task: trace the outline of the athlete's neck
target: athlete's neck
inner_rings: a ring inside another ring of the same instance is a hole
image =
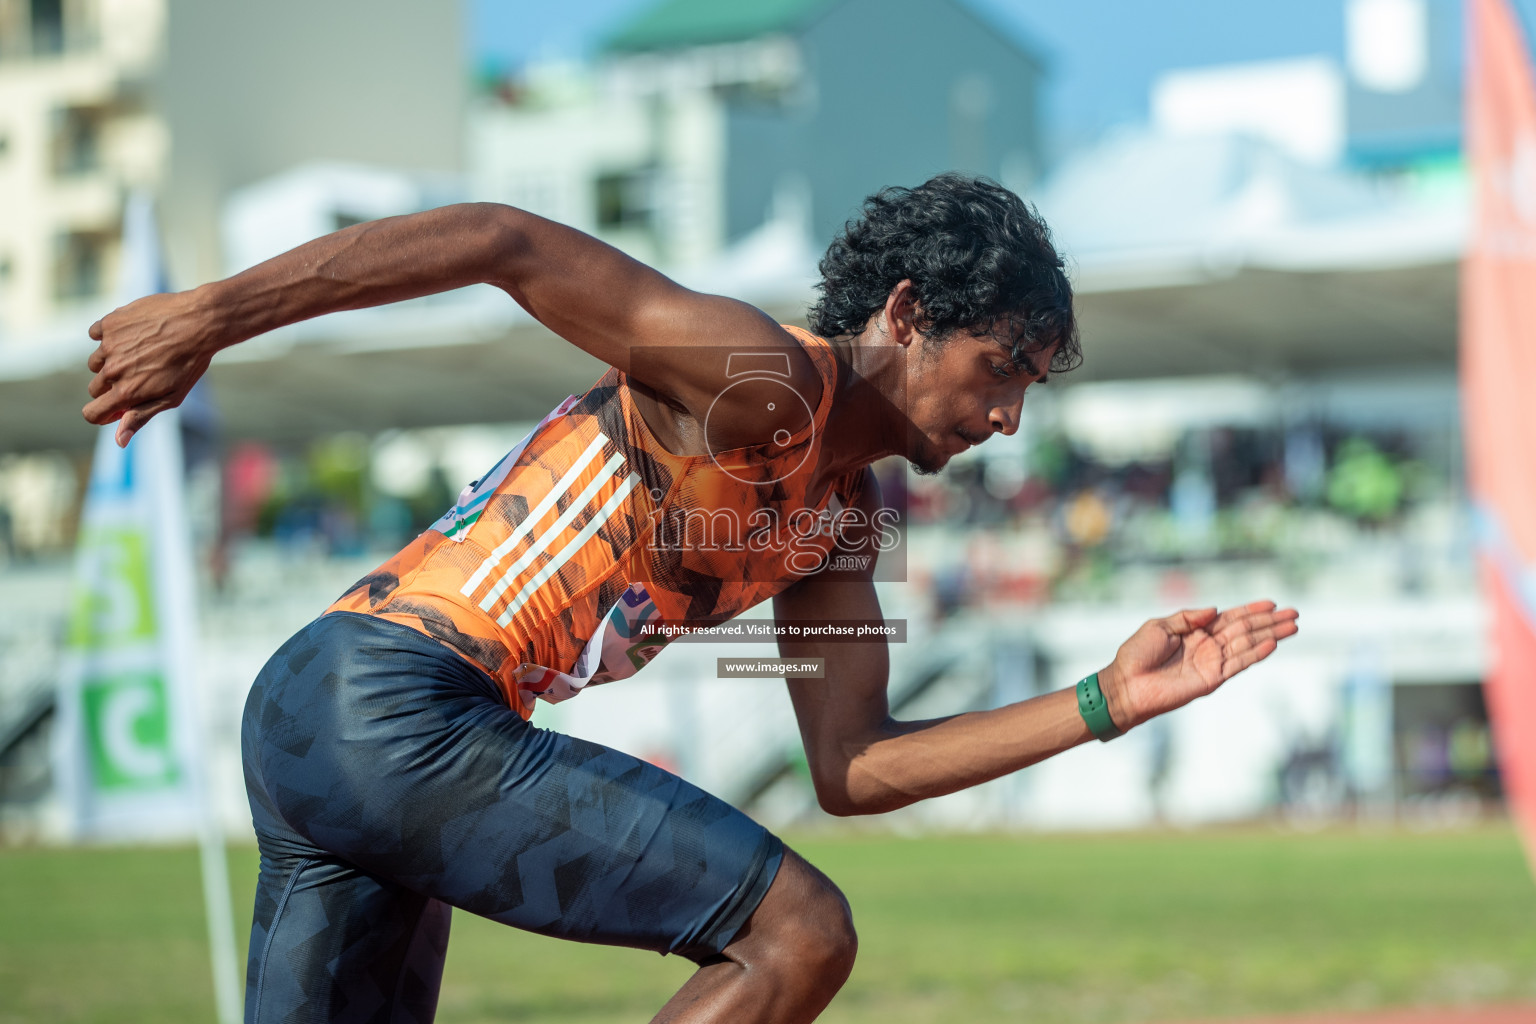
[[[890,455],[905,455],[909,422],[904,411],[906,378],[902,353],[867,336],[877,329],[871,328],[859,335],[828,339],[839,364],[837,392],[827,419],[819,471],[824,478],[831,479]]]

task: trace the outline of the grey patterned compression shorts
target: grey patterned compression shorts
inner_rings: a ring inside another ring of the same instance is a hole
[[[433,1018],[453,906],[536,933],[708,959],[723,950],[757,907],[779,869],[781,842],[735,808],[660,768],[613,749],[535,727],[510,710],[490,677],[429,638],[401,625],[337,611],[321,617],[290,639],[262,669],[247,701],[242,732],[245,775],[261,856],[247,977],[246,1024],[322,1021],[417,1022]]]

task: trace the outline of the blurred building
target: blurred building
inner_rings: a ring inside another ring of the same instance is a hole
[[[1376,170],[1413,166],[1430,159],[1457,158],[1460,142],[1461,105],[1459,5],[1441,0],[1345,0],[1341,5],[1344,48],[1339,56],[1322,49],[1281,59],[1167,69],[1153,81],[1149,97],[1150,121],[1165,133],[1181,138],[1231,133],[1266,141],[1298,160],[1314,166],[1348,165]]]
[[[463,115],[468,89],[460,4],[415,0],[339,0],[318,6],[289,0],[255,6],[183,0],[0,0],[0,434],[7,450],[87,449],[92,435],[77,410],[90,348],[84,329],[110,307],[124,197],[133,188],[156,195],[172,287],[188,287],[223,276],[229,267],[220,222],[232,193],[305,164],[385,167],[386,174],[410,176],[416,209],[459,195]],[[294,243],[381,212],[363,196],[342,206]]]
[[[419,174],[452,176],[461,166],[463,113],[469,88],[464,55],[463,4],[425,0],[276,0],[255,4],[170,0],[164,61],[156,98],[173,137],[160,204],[172,275],[183,288],[222,276],[226,267],[218,228],[225,199],[235,190],[309,162],[336,161],[370,164]]]
[[[256,6],[175,0],[0,0],[0,340],[7,348],[34,348],[99,316],[113,284],[124,195],[135,188],[159,194],[174,280],[190,285],[220,276],[224,268],[218,229],[222,206],[229,192],[309,160],[365,161],[421,173],[452,174],[460,168],[462,112],[467,91],[460,6],[412,0],[332,2],[319,6],[288,0]]]
[[[150,84],[163,52],[164,0],[0,0],[0,332],[26,332],[59,314],[97,301],[114,279],[123,193],[130,188],[156,188],[162,177],[167,147],[166,122],[149,99]]]
[[[705,263],[770,221],[801,225],[813,250],[824,246],[869,193],[888,184],[916,184],[945,169],[983,173],[1023,190],[1041,167],[1038,97],[1045,68],[1039,54],[959,0],[754,0],[726,5],[701,0],[660,0],[608,35],[595,67],[538,66],[474,112],[470,129],[470,169],[477,194],[539,212],[601,236],[645,260],[676,268]]]
[[[1454,157],[1460,153],[1462,106],[1461,4],[1444,0],[1348,0],[1345,7],[1347,90],[1347,159],[1358,166],[1387,167],[1416,163],[1435,156]]]

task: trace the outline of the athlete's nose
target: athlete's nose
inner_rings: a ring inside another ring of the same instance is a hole
[[[1009,436],[1017,432],[1021,413],[1022,399],[1008,407],[994,407],[989,414],[989,421],[993,431]]]

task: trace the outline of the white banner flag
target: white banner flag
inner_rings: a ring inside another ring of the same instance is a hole
[[[195,699],[190,676],[194,614],[189,536],[185,519],[179,421],[174,411],[162,414],[136,434],[128,449],[117,448],[112,424],[99,433],[77,550],[74,590],[59,701],[58,770],[77,837],[106,839],[189,838],[197,834],[200,815]]]

